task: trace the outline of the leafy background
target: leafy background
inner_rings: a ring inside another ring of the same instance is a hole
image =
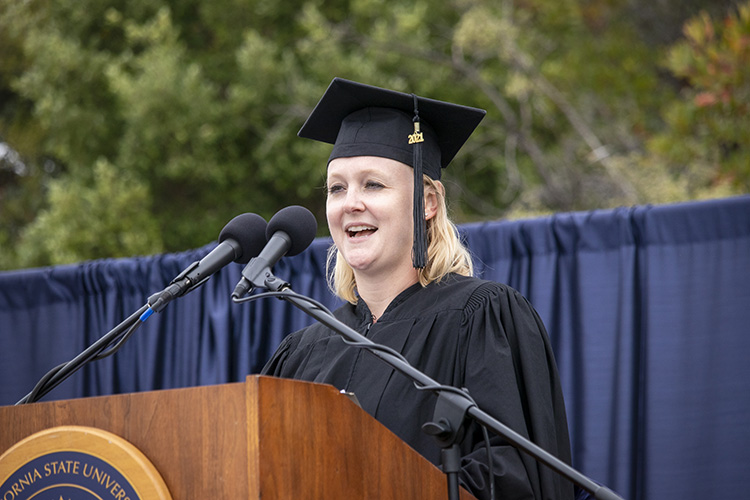
[[[334,75],[489,110],[486,119],[445,174],[453,216],[459,222],[727,196],[750,192],[750,2],[723,0],[409,0],[265,1],[249,0],[0,0],[0,269],[64,264],[89,259],[173,252],[199,247],[215,239],[225,223],[240,212],[255,212],[267,218],[285,205],[303,204],[324,221],[324,174],[329,147],[295,137],[298,129]]]

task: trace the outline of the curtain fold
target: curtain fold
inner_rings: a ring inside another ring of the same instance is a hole
[[[566,399],[575,467],[628,498],[741,498],[745,493],[745,475],[750,468],[748,418],[750,407],[750,195],[720,200],[562,214],[535,219],[467,224],[458,229],[474,255],[479,276],[506,283],[521,291],[535,306],[547,326],[555,350]],[[197,290],[169,304],[163,312],[151,316],[117,354],[86,366],[44,398],[57,399],[231,382],[259,371],[284,336],[313,322],[293,306],[273,298],[237,305],[229,299],[243,267],[231,263]],[[214,244],[185,253],[89,262],[76,265],[0,273],[0,404],[12,404],[25,395],[48,369],[70,359],[146,303],[148,296],[164,288],[180,271],[209,252]],[[330,239],[318,239],[301,255],[283,259],[273,271],[296,291],[336,308],[341,302],[331,296],[325,281],[325,257]]]

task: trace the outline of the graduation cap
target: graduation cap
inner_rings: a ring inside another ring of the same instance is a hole
[[[448,165],[486,114],[484,110],[426,98],[338,78],[334,79],[300,130],[298,136],[335,145],[328,162],[336,158],[360,156],[378,156],[398,161],[414,168],[414,240],[413,263],[415,268],[424,268],[426,258],[426,243],[422,173],[438,181],[441,176],[441,170]]]

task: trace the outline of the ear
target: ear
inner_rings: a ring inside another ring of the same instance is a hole
[[[425,220],[429,220],[434,217],[437,212],[439,202],[438,199],[438,195],[435,189],[438,189],[444,192],[444,188],[441,182],[434,180],[435,188],[429,185],[425,187],[424,205],[425,209]]]

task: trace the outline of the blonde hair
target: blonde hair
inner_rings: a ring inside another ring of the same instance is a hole
[[[473,275],[473,265],[469,251],[460,241],[456,226],[448,217],[445,191],[442,183],[436,181],[425,175],[423,178],[425,190],[435,192],[437,199],[437,209],[435,215],[430,219],[426,221],[428,243],[426,267],[417,270],[419,283],[423,286],[435,281],[439,281],[449,273],[454,273],[467,276]],[[334,244],[329,247],[327,259],[326,272],[329,287],[335,295],[353,304],[357,303],[356,282],[353,270],[346,262]]]

